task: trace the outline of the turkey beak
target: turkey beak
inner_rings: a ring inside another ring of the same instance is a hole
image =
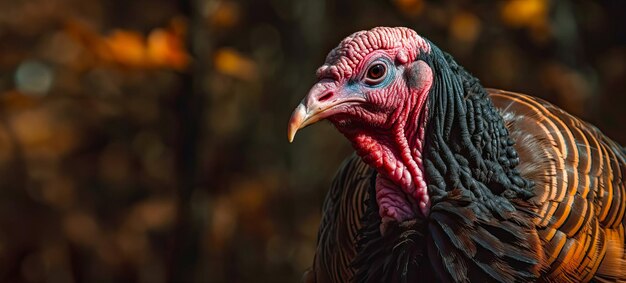
[[[291,144],[298,130],[305,127],[310,124],[314,122],[310,117],[307,110],[307,107],[300,103],[293,112],[289,121],[288,128],[288,139]]]
[[[346,108],[340,106],[346,106],[352,103],[366,101],[363,97],[354,94],[337,87],[336,81],[324,80],[315,84],[311,89],[308,94],[296,108],[292,114],[288,126],[288,139],[291,144],[298,130],[341,112]]]

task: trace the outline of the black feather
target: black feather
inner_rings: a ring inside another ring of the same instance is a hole
[[[532,206],[526,201],[533,195],[531,182],[523,178],[515,168],[519,162],[519,158],[502,119],[479,81],[457,64],[450,56],[431,44],[430,53],[422,52],[418,59],[427,63],[433,70],[434,80],[428,99],[429,112],[424,150],[424,170],[432,205],[430,217],[389,225],[386,235],[381,235],[379,229],[381,222],[376,201],[373,197],[367,202],[367,211],[363,221],[363,227],[359,233],[357,255],[352,264],[356,271],[353,282],[495,282],[531,281],[537,278],[538,255],[532,244],[538,242],[537,235],[531,232]],[[372,181],[370,196],[375,196],[374,185]]]

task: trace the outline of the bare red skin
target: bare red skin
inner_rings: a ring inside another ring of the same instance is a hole
[[[416,67],[420,67],[421,83],[417,88],[410,88],[403,80],[404,76],[399,76],[397,86],[386,89],[382,92],[396,91],[398,96],[394,103],[397,110],[388,115],[384,113],[376,113],[375,117],[363,114],[364,123],[354,128],[347,128],[336,122],[332,116],[329,120],[350,140],[358,155],[368,164],[376,169],[379,174],[376,181],[376,197],[379,208],[379,212],[384,224],[390,221],[402,221],[415,218],[419,212],[424,216],[428,215],[430,203],[423,171],[423,159],[422,152],[425,133],[426,119],[419,119],[427,116],[426,98],[432,83],[432,72],[425,62],[418,62]],[[368,126],[367,120],[382,120],[386,118],[388,127],[381,128]]]
[[[430,52],[430,45],[412,30],[405,28],[376,28],[355,33],[343,40],[338,47],[330,52],[325,63],[317,72],[318,82],[302,103],[308,107],[325,105],[350,99],[349,103],[339,104],[324,112],[323,117],[331,121],[352,143],[358,155],[379,173],[376,182],[376,199],[379,206],[379,213],[383,221],[382,230],[390,220],[400,222],[405,220],[428,215],[430,206],[423,169],[422,153],[427,112],[426,100],[433,81],[432,69],[424,62],[416,60],[420,52]],[[363,86],[362,81],[371,63],[384,57],[387,62],[391,62],[389,68],[394,68],[389,82],[380,88]],[[362,101],[355,101],[350,96],[355,96]]]

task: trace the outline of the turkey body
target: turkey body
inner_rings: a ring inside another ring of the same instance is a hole
[[[534,248],[539,282],[618,282],[626,279],[626,262],[624,256],[624,212],[626,208],[626,187],[623,180],[626,170],[626,155],[622,147],[604,135],[595,127],[542,100],[526,95],[491,89],[487,89],[490,98],[502,118],[518,152],[520,162],[517,168],[523,177],[533,182],[534,196],[528,200],[529,206],[516,208],[530,210],[531,234],[537,241]],[[323,205],[323,215],[319,231],[316,255],[311,269],[305,276],[305,282],[341,282],[360,281],[354,277],[358,271],[353,261],[358,257],[368,223],[367,210],[376,203],[369,201],[372,194],[376,172],[354,154],[345,161],[334,180]],[[416,281],[431,282],[433,277],[428,274],[438,272],[426,265]],[[462,245],[442,236],[434,242],[452,245]],[[468,276],[460,279],[452,279],[442,281],[466,281]]]

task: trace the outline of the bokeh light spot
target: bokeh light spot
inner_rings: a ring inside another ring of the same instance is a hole
[[[42,95],[46,94],[51,88],[53,80],[53,72],[50,67],[38,61],[29,60],[21,63],[17,69],[15,76],[15,84],[18,90],[27,94]]]

